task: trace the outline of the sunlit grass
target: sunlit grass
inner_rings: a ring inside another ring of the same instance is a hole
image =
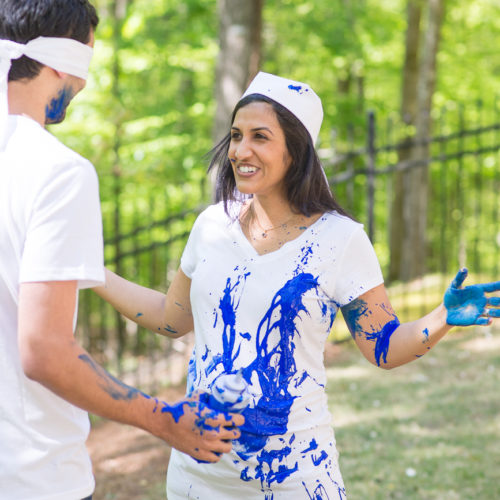
[[[500,324],[493,328],[460,331],[450,334],[426,356],[405,366],[389,371],[380,370],[367,362],[351,342],[346,344],[340,359],[328,368],[328,386],[330,408],[333,415],[342,472],[350,500],[422,499],[427,500],[482,499],[500,499],[500,399],[499,394],[500,372]]]

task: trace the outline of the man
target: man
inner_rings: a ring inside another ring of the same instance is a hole
[[[199,460],[214,462],[231,449],[230,440],[238,436],[243,417],[211,412],[195,399],[171,405],[148,396],[114,378],[95,362],[74,338],[78,289],[102,284],[104,279],[102,237],[97,176],[90,163],[64,146],[44,129],[44,124],[62,122],[71,99],[84,87],[98,19],[94,8],[85,0],[1,0],[0,8],[0,500],[79,500],[92,494],[94,486],[91,464],[84,444],[90,427],[86,411],[145,429],[180,450]]]

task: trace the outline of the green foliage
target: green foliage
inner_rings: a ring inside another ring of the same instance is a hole
[[[217,13],[215,0],[155,0],[149,1],[129,0],[125,18],[116,19],[109,0],[95,0],[102,20],[97,32],[95,56],[87,89],[72,107],[67,122],[54,130],[67,144],[80,152],[94,163],[101,177],[101,191],[105,212],[109,210],[107,200],[116,203],[116,187],[122,202],[157,195],[168,195],[172,209],[198,202],[199,188],[192,196],[179,186],[198,184],[205,175],[206,161],[203,157],[211,148],[212,125],[215,106],[213,92],[217,43]],[[325,117],[320,143],[329,146],[332,130],[336,130],[336,148],[344,148],[348,140],[348,130],[351,125],[351,142],[363,145],[365,116],[368,109],[376,109],[379,116],[398,114],[406,19],[406,4],[404,0],[325,0],[317,2],[301,0],[267,0],[264,5],[263,48],[263,69],[310,82],[324,100]],[[465,101],[495,94],[500,78],[500,68],[495,49],[498,45],[500,10],[497,0],[463,1],[449,2],[440,55],[436,105],[444,105],[457,99]]]
[[[187,208],[192,208],[210,200],[205,154],[212,148],[215,64],[218,50],[216,1],[212,0],[128,0],[125,15],[116,17],[110,0],[95,0],[101,19],[96,36],[95,55],[86,91],[77,96],[64,125],[52,128],[68,145],[92,161],[100,175],[102,207],[107,238]],[[320,138],[320,152],[325,159],[349,148],[364,148],[366,141],[366,112],[371,109],[376,110],[378,119],[377,145],[396,142],[411,133],[398,120],[406,22],[406,0],[266,0],[263,14],[263,69],[310,83],[323,99],[325,116]],[[496,0],[453,0],[448,2],[439,58],[436,106],[445,108],[446,120],[436,115],[435,133],[444,134],[499,121],[500,111],[495,97],[500,81],[500,63],[496,54],[500,33],[500,6]],[[335,186],[340,201],[362,221],[366,222],[366,182],[358,176],[352,185]],[[391,186],[389,180],[377,180],[376,227],[386,229]],[[498,157],[492,152],[479,158],[484,164],[480,175],[490,179],[498,169]],[[374,244],[385,265],[388,257],[387,237],[379,232]],[[474,179],[478,164],[469,159],[462,164],[465,179]],[[395,151],[377,156],[377,167],[395,163]],[[433,199],[439,197],[441,172],[431,174]],[[354,157],[351,162],[351,168],[365,168],[365,157]],[[328,175],[334,175],[344,165],[326,168]],[[456,226],[449,225],[450,237],[457,236]],[[449,191],[455,181],[450,176],[445,187]],[[487,141],[498,141],[498,130]],[[118,249],[107,249],[107,255],[115,255]],[[464,208],[456,206],[453,213],[463,212]],[[430,217],[439,217],[439,208]],[[183,230],[189,231],[189,219]]]

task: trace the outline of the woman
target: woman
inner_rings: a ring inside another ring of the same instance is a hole
[[[241,438],[233,442],[233,451],[215,464],[202,464],[174,450],[170,461],[167,485],[168,500],[191,498],[210,499],[345,499],[345,494],[325,392],[326,377],[323,362],[324,346],[339,307],[361,352],[371,362],[385,369],[402,365],[424,354],[456,324],[486,324],[499,315],[499,309],[486,309],[486,305],[499,306],[500,298],[486,299],[484,291],[500,290],[500,283],[460,288],[467,271],[461,271],[447,292],[444,303],[428,315],[412,323],[400,324],[388,299],[378,261],[362,226],[349,218],[333,198],[314,148],[323,115],[321,101],[308,85],[260,72],[234,109],[230,133],[216,148],[210,169],[217,168],[217,204],[208,208],[196,221],[181,260],[181,266],[166,296],[134,285],[108,272],[107,287],[98,292],[128,317],[157,332],[179,337],[194,328],[195,347],[189,368],[188,392],[199,389],[211,392],[224,374],[238,374],[247,384],[253,400],[243,411],[245,419]]]

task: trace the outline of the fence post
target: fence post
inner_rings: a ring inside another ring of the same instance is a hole
[[[367,116],[368,120],[367,141],[367,211],[368,231],[368,235],[371,241],[374,242],[374,214],[375,192],[375,168],[376,160],[375,137],[376,132],[375,127],[376,120],[374,111],[369,111]]]

